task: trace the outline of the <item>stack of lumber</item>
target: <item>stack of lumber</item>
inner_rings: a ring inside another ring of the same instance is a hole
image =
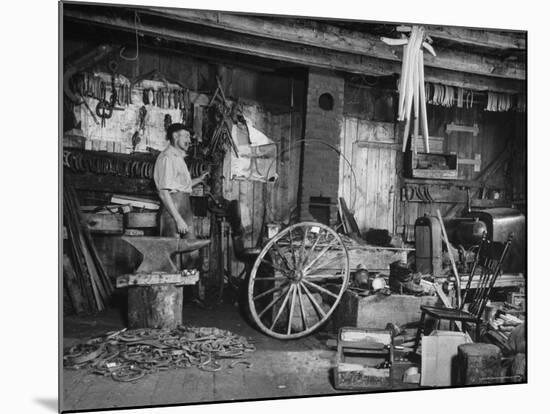
[[[113,286],[102,264],[94,245],[88,228],[82,216],[76,193],[72,187],[64,182],[63,201],[63,213],[64,225],[67,231],[67,238],[64,249],[63,264],[64,288],[71,302],[72,307],[77,314],[86,313],[93,313],[104,309],[107,301],[113,291]]]
[[[498,312],[494,319],[488,322],[488,327],[487,334],[495,341],[497,345],[503,349],[507,349],[510,336],[513,330],[519,325],[524,323],[523,320],[513,315],[503,312]]]

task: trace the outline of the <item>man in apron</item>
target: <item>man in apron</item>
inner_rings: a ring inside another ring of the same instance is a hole
[[[193,214],[191,209],[190,196],[194,186],[205,181],[208,174],[207,172],[197,178],[192,179],[184,159],[191,142],[190,133],[182,123],[175,123],[168,127],[166,137],[170,144],[165,149],[157,158],[154,169],[154,179],[162,204],[160,216],[160,236],[169,237],[195,238],[193,222]]]

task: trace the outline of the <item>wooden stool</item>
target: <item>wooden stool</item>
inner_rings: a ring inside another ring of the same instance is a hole
[[[469,385],[490,384],[499,383],[501,375],[501,352],[497,345],[481,343],[462,344],[458,348],[458,354],[459,376],[458,381],[460,385]]]

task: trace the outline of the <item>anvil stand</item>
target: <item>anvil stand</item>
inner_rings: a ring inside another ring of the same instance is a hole
[[[143,260],[135,274],[120,276],[117,280],[117,287],[128,287],[128,325],[130,329],[145,328],[161,328],[172,329],[182,323],[183,295],[183,285],[192,285],[198,282],[198,272],[185,270],[180,271],[174,263],[171,257],[177,254],[193,252],[209,245],[210,239],[185,239],[165,237],[123,237],[123,239],[137,249],[143,256]]]

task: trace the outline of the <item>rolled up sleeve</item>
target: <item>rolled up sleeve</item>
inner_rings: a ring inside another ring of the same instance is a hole
[[[154,171],[154,180],[157,190],[166,190],[173,191],[177,189],[182,185],[177,182],[177,172],[175,162],[176,161],[173,157],[159,156],[155,164]]]

